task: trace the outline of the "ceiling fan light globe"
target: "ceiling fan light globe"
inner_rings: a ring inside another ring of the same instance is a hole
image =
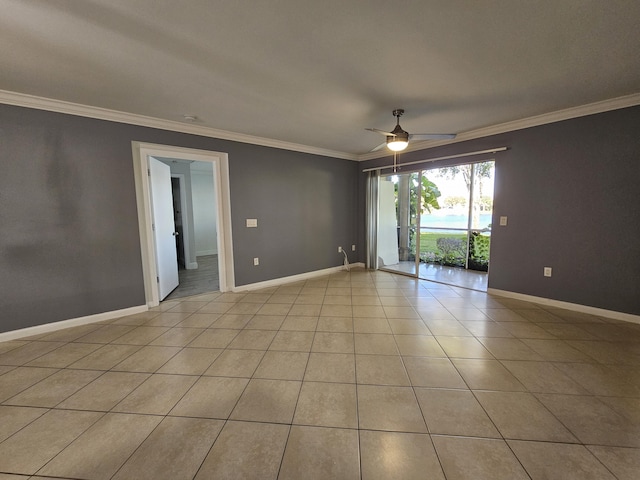
[[[393,139],[387,142],[387,146],[390,150],[395,151],[401,151],[405,149],[408,145],[408,142],[405,140],[394,138]]]

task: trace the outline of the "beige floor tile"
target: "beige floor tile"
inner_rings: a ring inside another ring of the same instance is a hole
[[[530,480],[528,476],[517,459],[503,440],[490,439],[433,436],[432,438],[447,480],[495,480],[499,479],[512,480]]]
[[[112,370],[121,371],[151,373],[155,372],[179,352],[181,351],[181,347],[155,346],[145,346],[140,349],[115,366]]]
[[[0,354],[0,365],[18,366],[23,365],[36,359],[64,345],[64,342],[41,342],[33,341],[2,354]]]
[[[355,358],[354,354],[325,353],[311,353],[309,359],[304,379],[305,381],[326,382],[355,383]]]
[[[293,421],[294,424],[303,425],[348,428],[358,428],[357,410],[356,389],[355,385],[351,384],[304,382],[299,397]]]
[[[399,353],[395,340],[393,335],[383,334],[354,334],[355,346],[355,353],[360,354],[398,355]]]
[[[245,314],[233,313],[229,312],[224,314],[211,325],[211,328],[224,329],[240,330],[244,328],[251,320],[255,315],[253,314]]]
[[[423,321],[428,328],[431,334],[438,336],[467,337],[471,337],[472,335],[467,328],[455,319],[451,320],[441,320],[425,319]],[[484,324],[484,322],[475,322],[478,324]]]
[[[0,402],[3,402],[25,390],[59,371],[56,369],[33,367],[18,367],[0,376]]]
[[[354,328],[353,324],[354,324],[352,317],[320,317],[318,321],[317,327],[317,331],[323,332],[327,332],[348,333],[353,332]]]
[[[431,333],[422,320],[408,319],[396,319],[390,318],[388,322],[393,334],[398,335],[430,335]]]
[[[312,345],[314,336],[314,332],[298,331],[279,331],[276,335],[273,341],[269,347],[269,350],[280,351],[289,351],[310,352]]]
[[[494,358],[488,350],[480,343],[478,339],[471,337],[436,336],[435,337],[442,348],[450,358],[465,358],[480,359],[485,358],[490,359]]]
[[[383,306],[384,312],[387,318],[416,319],[416,320],[421,318],[417,311],[413,307],[407,306]]]
[[[519,441],[511,440],[507,442],[533,480],[541,480],[553,478],[560,478],[564,480],[617,480],[584,446],[559,443],[537,442]]]
[[[577,363],[554,363],[555,367],[574,380],[591,393],[595,395],[609,396],[632,397],[640,397],[640,385],[631,383],[624,377],[616,374],[616,371],[606,365]]]
[[[210,302],[203,301],[193,301],[186,299],[185,301],[181,301],[174,307],[169,310],[169,312],[195,312],[202,308]]]
[[[164,312],[156,316],[152,319],[145,323],[144,325],[148,327],[174,327],[187,318],[191,315],[191,312],[176,312],[169,310],[171,311]]]
[[[267,302],[271,297],[271,293],[247,293],[240,301],[239,303],[252,303],[263,304]]]
[[[302,380],[304,376],[309,354],[305,352],[267,351],[261,361],[253,376],[255,378],[261,378],[287,380]]]
[[[230,417],[234,420],[243,420],[260,422],[283,423],[291,423],[302,382],[279,380],[251,379]]]
[[[213,313],[193,313],[185,319],[178,323],[175,327],[188,328],[210,328],[214,322],[220,318],[223,314]]]
[[[283,480],[297,480],[303,478],[310,480],[338,479],[345,480],[351,479],[356,480],[360,478],[358,436],[358,432],[354,430],[300,426],[292,426],[278,479]]]
[[[364,430],[360,432],[361,463],[362,467],[362,480],[386,480],[391,479],[414,480],[422,480],[426,478],[434,480],[444,480],[444,476],[429,435],[406,433],[369,431]]]
[[[620,480],[637,480],[638,474],[640,470],[640,449],[597,446],[588,446],[587,448]]]
[[[262,304],[248,303],[244,303],[238,302],[231,307],[226,313],[225,316],[230,315],[255,315],[262,306]]]
[[[217,376],[242,377],[250,378],[252,376],[260,362],[265,352],[257,350],[224,350],[220,355],[205,372],[204,375]]]
[[[245,329],[268,330],[279,330],[286,317],[283,315],[264,315],[260,314],[253,317],[246,326]]]
[[[312,352],[331,353],[354,353],[354,335],[350,333],[317,332],[316,332],[312,347]]]
[[[440,306],[435,305],[423,306],[417,305],[416,310],[425,323],[435,321],[450,321],[460,323],[457,320],[447,309],[440,305]],[[442,335],[447,335],[447,333],[443,333]]]
[[[324,300],[324,295],[308,294],[300,294],[296,299],[292,308],[296,312],[298,312],[301,307],[309,306],[316,307],[318,312],[320,310]],[[294,314],[298,314],[300,313],[291,313]]]
[[[525,339],[521,340],[545,359],[546,361],[565,362],[582,362],[586,363],[593,362],[593,358],[572,347],[563,340],[539,339]]]
[[[0,443],[15,433],[47,412],[48,410],[44,408],[21,407],[7,406],[0,406]]]
[[[421,433],[428,433],[423,417],[412,388],[407,387],[358,385],[358,396],[359,428],[364,429]]]
[[[486,308],[482,310],[485,315],[495,321],[512,322],[526,322],[527,319],[516,311],[504,308]]]
[[[169,415],[178,416],[227,419],[247,385],[249,380],[244,378],[212,377],[201,377],[182,398],[171,411]]]
[[[502,363],[526,388],[529,392],[538,393],[553,393],[574,394],[583,395],[588,393],[584,388],[563,373],[552,364],[547,362],[517,361],[503,361]]]
[[[192,376],[155,374],[150,377],[137,388],[114,407],[113,411],[125,413],[134,413],[156,415],[165,415],[169,412],[196,381],[198,377]]]
[[[190,348],[185,348],[174,356],[158,370],[158,373],[194,375],[202,375],[210,366],[213,362],[223,351],[222,349]]]
[[[160,416],[142,415],[106,414],[66,448],[42,469],[38,473],[42,475],[68,477],[96,480],[106,480],[111,478],[162,419]]]
[[[386,307],[387,306],[401,306],[405,307],[408,306],[412,306],[408,299],[404,297],[396,296],[384,296],[380,298],[381,304]]]
[[[189,347],[204,348],[226,348],[238,334],[240,330],[216,328],[211,329],[208,329],[203,332],[188,345]]]
[[[567,344],[592,358],[600,363],[610,365],[628,365],[637,367],[640,366],[640,350],[637,342],[612,342],[584,340],[566,340]]]
[[[502,326],[492,321],[461,321],[461,325],[472,334],[477,337],[490,338],[514,338],[514,336],[506,329]]]
[[[395,335],[394,337],[401,355],[406,356],[417,356],[440,357],[444,358],[446,355],[434,337],[427,335]]]
[[[320,312],[320,316],[324,316],[345,317],[349,317],[353,316],[353,309],[357,308],[350,305],[329,305],[323,304]]]
[[[82,410],[109,411],[119,402],[129,394],[150,376],[149,374],[120,372],[107,372],[102,375],[71,396],[61,403],[58,407],[67,409]]]
[[[577,440],[565,426],[544,407],[532,394],[519,392],[475,392],[476,397],[504,437],[509,439],[532,440],[551,442],[577,443]]]
[[[0,342],[0,355],[9,351],[25,345],[29,343],[28,341],[24,340],[10,340],[8,341]]]
[[[320,305],[316,310],[313,306],[302,312],[294,314],[291,311],[281,326],[280,330],[295,331],[308,331],[315,332],[318,322],[318,318],[320,311]]]
[[[140,326],[119,337],[111,343],[134,345],[146,345],[168,331],[170,327],[160,326]]]
[[[501,438],[500,434],[472,393],[467,390],[451,390],[416,388],[415,392],[430,433],[439,434],[473,437]]]
[[[187,345],[204,331],[204,329],[188,328],[175,327],[160,336],[150,343],[150,345],[161,346],[176,346],[183,347]]]
[[[263,315],[268,316],[266,315],[273,316],[286,316],[292,308],[292,304],[281,304],[269,303],[271,304],[266,304],[262,306],[256,313],[258,316]]]
[[[453,307],[448,307],[449,312],[459,321],[485,321],[489,319],[488,315],[484,312],[476,308],[470,308],[469,309],[470,305],[465,308]]]
[[[631,422],[637,425],[640,425],[640,398],[605,397],[601,396],[597,398],[619,414],[627,418]]]
[[[105,325],[77,339],[78,342],[91,343],[106,344],[116,340],[123,335],[133,330],[136,326],[128,325]]]
[[[449,359],[445,358],[413,357],[403,357],[403,361],[408,374],[412,386],[425,387],[451,388],[462,389],[468,388],[465,383]]]
[[[522,360],[541,361],[544,359],[520,340],[515,338],[480,338],[478,339],[489,352],[496,358],[502,360]]]
[[[221,479],[266,480],[276,480],[282,457],[289,432],[289,426],[261,423],[228,421],[225,425],[206,458],[196,477],[197,480]]]
[[[56,373],[48,377],[11,398],[5,401],[6,404],[39,407],[53,407],[67,398],[95,379],[103,373],[99,371],[85,370],[61,370]]]
[[[267,350],[276,334],[276,332],[268,330],[242,330],[238,334],[228,346],[231,349]]]
[[[356,333],[368,333],[391,334],[392,332],[388,322],[385,318],[380,318],[365,317],[361,318],[354,318],[352,324],[353,322],[353,331]]]
[[[633,423],[607,406],[596,397],[588,396],[541,394],[536,394],[537,399],[543,403],[583,444],[640,448],[640,425]]]
[[[465,381],[469,388],[476,390],[520,391],[525,391],[526,389],[501,363],[496,360],[476,359],[451,359],[454,365]]]
[[[59,330],[40,336],[39,339],[43,341],[50,341],[71,342],[76,340],[92,331],[96,330],[100,328],[100,324],[94,323],[92,324],[82,325]]]
[[[379,318],[386,319],[385,311],[382,306],[372,305],[355,305],[351,308],[353,309],[352,314],[354,318],[369,318],[367,319]],[[400,316],[395,318],[401,318]]]
[[[323,303],[325,305],[352,305],[351,295],[336,295],[332,294],[330,295],[325,295]]]
[[[275,303],[290,304],[290,305],[294,304],[298,296],[297,294],[285,294],[278,293],[271,295],[266,303]]]
[[[109,370],[143,347],[136,345],[121,345],[113,344],[111,345],[104,345],[94,352],[71,364],[68,368],[79,369]]]
[[[210,302],[195,313],[196,314],[203,314],[208,313],[223,314],[233,307],[234,303],[230,302],[219,302],[214,301]]]
[[[382,306],[380,299],[377,295],[359,295],[355,293],[352,293],[352,306]],[[358,288],[353,288],[352,292],[359,290]],[[375,289],[371,289],[374,291],[375,293]]]
[[[356,378],[358,384],[385,385],[407,386],[411,385],[400,356],[368,355],[356,355]]]
[[[545,323],[538,325],[540,326],[549,333],[555,337],[565,340],[598,340],[598,337],[589,333],[579,326],[565,323]]]
[[[51,410],[0,444],[0,471],[10,473],[34,474],[44,465],[61,451],[88,428],[102,417],[104,413],[55,410]]]
[[[225,423],[219,420],[166,417],[128,460],[113,478],[115,480],[126,480],[135,478],[137,480],[192,480]]]

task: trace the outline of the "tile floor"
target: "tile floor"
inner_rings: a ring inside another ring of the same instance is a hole
[[[385,273],[354,270],[317,279],[245,294],[208,294],[165,303],[145,313],[0,344],[0,480],[35,478],[98,479],[359,479],[613,479],[640,479],[640,325],[555,309]]]

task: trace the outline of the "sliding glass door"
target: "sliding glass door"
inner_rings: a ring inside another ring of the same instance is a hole
[[[379,177],[378,204],[377,255],[378,268],[408,275],[417,276],[420,254],[419,250],[418,233],[420,229],[420,210],[421,180],[422,176],[421,172],[413,172]]]

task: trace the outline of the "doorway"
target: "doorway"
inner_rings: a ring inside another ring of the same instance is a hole
[[[371,242],[377,251],[373,261],[377,268],[418,278],[483,291],[487,291],[493,200],[493,181],[495,169],[495,161],[485,161],[442,168],[386,175],[372,175],[369,181],[378,183],[369,190],[377,192],[377,199],[370,198],[377,207],[375,225],[375,242]]]
[[[149,179],[150,171],[149,166],[151,158],[178,159],[185,162],[203,162],[211,167],[213,174],[211,180],[214,186],[216,223],[217,227],[215,232],[217,256],[216,266],[219,282],[219,290],[223,292],[232,290],[235,285],[233,265],[228,159],[227,153],[205,151],[186,148],[136,142],[132,142],[135,181],[142,255],[143,272],[147,305],[151,307],[159,305],[160,299],[158,284],[158,264],[156,258],[156,248],[154,240],[154,230],[152,209],[153,205]],[[191,263],[195,263],[195,249],[190,256],[185,258],[186,271]],[[183,242],[187,244],[187,239],[183,238]],[[189,243],[194,243],[192,238]]]

